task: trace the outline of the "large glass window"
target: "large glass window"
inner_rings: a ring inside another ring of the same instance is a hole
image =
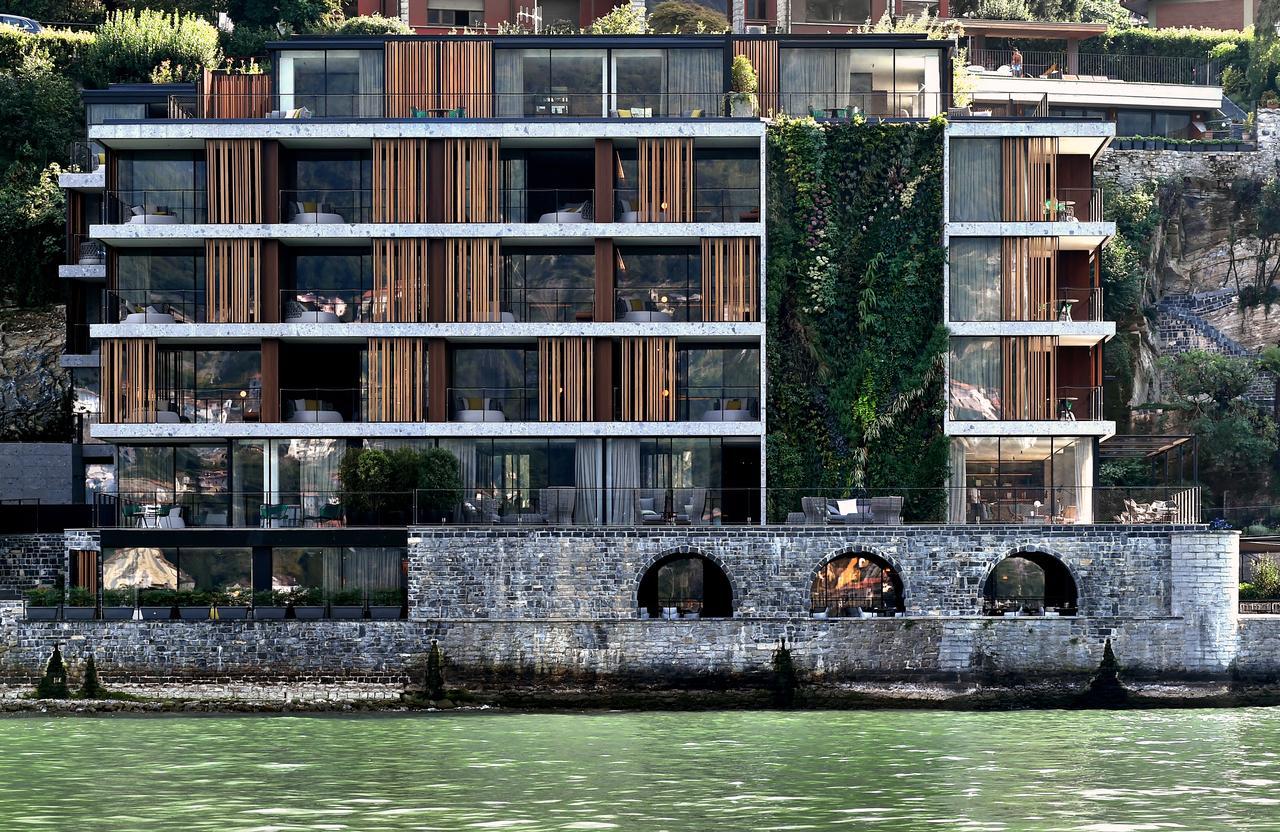
[[[438,443],[458,459],[465,500],[458,510],[458,521],[475,524],[510,523],[532,523],[592,525],[601,521],[603,495],[601,486],[602,444],[600,439],[475,439],[445,438]]]
[[[697,148],[695,152],[695,183],[694,202],[695,220],[702,222],[760,222],[760,164],[759,151],[754,148]]]
[[[372,284],[372,256],[367,248],[286,248],[281,312],[284,323],[313,323],[366,322],[374,320]]]
[[[291,223],[356,223],[369,221],[371,214],[372,157],[368,152],[348,151],[309,151],[288,154],[282,166],[284,183],[281,200],[282,220]]]
[[[700,249],[693,247],[619,247],[615,253],[616,321],[642,323],[701,320],[701,270]]]
[[[205,259],[203,249],[171,248],[140,249],[124,248],[119,251],[117,261],[117,290],[108,294],[111,299],[107,310],[109,322],[144,323],[205,322]]]
[[[203,151],[122,151],[117,154],[117,172],[116,191],[108,195],[107,222],[148,224],[201,223],[206,222],[206,169]]]
[[[573,224],[593,222],[597,215],[594,187],[594,152],[589,148],[573,149],[508,148],[501,152],[502,176],[501,199],[504,219],[509,222]]]
[[[703,421],[754,421],[759,419],[759,349],[740,347],[691,347],[680,349],[678,357],[678,416],[680,420]]]
[[[127,526],[175,528],[191,525],[226,525],[229,509],[228,453],[226,443],[171,446],[153,445],[123,445],[118,447],[118,474],[122,516],[120,520]]]
[[[307,108],[315,117],[379,117],[382,113],[383,87],[383,50],[291,50],[278,53],[278,80],[280,109]]]
[[[723,86],[723,51],[716,49],[633,49],[612,51],[613,86],[614,96],[610,110],[618,114],[645,117],[662,115],[692,117],[706,117],[720,115]]]
[[[956,420],[1001,420],[1002,362],[1000,338],[954,337],[951,341],[950,364],[950,417]]]
[[[258,421],[260,413],[261,389],[261,352],[254,349],[159,349],[157,353],[157,421],[201,423],[240,421]]]
[[[837,557],[823,566],[811,587],[811,612],[821,616],[839,617],[871,615],[891,615],[904,609],[901,582],[894,569],[882,559],[867,552]]]
[[[450,390],[451,419],[455,421],[533,421],[538,419],[538,353],[536,349],[514,347],[510,348],[461,348],[453,350],[452,363],[453,386]]]
[[[949,253],[949,313],[951,321],[997,321],[1001,319],[1001,242],[999,238],[951,237]]]
[[[503,278],[500,301],[503,318],[518,322],[564,322],[593,320],[595,252],[590,248],[553,250],[534,248],[514,247],[503,252]]]
[[[1092,522],[1093,444],[1092,439],[1077,437],[957,437],[952,440],[952,486],[956,500],[963,500],[963,517],[956,509],[959,503],[953,503],[953,522],[1082,523]]]
[[[498,115],[505,116],[567,117],[571,116],[604,117],[604,100],[606,61],[606,50],[548,49],[495,49],[495,91],[498,96]]]
[[[805,7],[805,20],[809,22],[822,22],[860,24],[869,23],[871,14],[870,0],[806,0]]]
[[[1001,140],[984,138],[951,139],[949,164],[950,220],[954,222],[999,222],[1002,218],[1002,190],[1004,183],[1002,167]]]
[[[840,48],[788,47],[780,50],[782,108],[787,113],[834,117],[847,117],[857,114],[883,117],[920,118],[939,114],[942,88],[942,51],[925,49],[907,50]]]
[[[272,550],[271,589],[295,596],[301,605],[314,605],[328,601],[336,605],[361,606],[367,602],[373,606],[400,606],[403,602],[404,581],[403,572],[405,550],[397,547],[310,547],[306,548],[280,547]]]

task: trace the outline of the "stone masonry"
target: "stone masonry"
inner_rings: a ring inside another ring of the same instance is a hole
[[[26,590],[39,585],[53,585],[64,571],[65,553],[64,535],[60,533],[45,534],[27,534],[0,536],[0,598],[15,597]]]

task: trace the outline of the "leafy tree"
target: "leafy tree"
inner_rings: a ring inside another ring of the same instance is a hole
[[[0,0],[0,13],[13,14],[31,18],[44,23],[100,23],[106,15],[106,9],[101,0]]]
[[[1280,346],[1272,345],[1263,349],[1259,357],[1258,364],[1259,369],[1270,374],[1274,382],[1273,395],[1273,404],[1272,419],[1280,426]]]
[[[219,34],[221,50],[227,59],[261,58],[267,55],[266,43],[282,39],[281,33],[273,26],[254,26],[247,24],[236,25],[231,31],[220,30]]]
[[[982,19],[1011,19],[1072,22],[1082,20],[1083,0],[953,0],[950,8],[952,15]],[[1027,16],[1011,16],[1023,14]]]
[[[1201,350],[1193,350],[1160,359],[1160,365],[1178,399],[1171,405],[1190,414],[1195,418],[1206,416],[1225,416],[1235,401],[1246,394],[1256,374],[1256,366],[1249,360]]]
[[[55,164],[43,168],[31,162],[19,161],[9,166],[0,182],[0,261],[6,265],[0,272],[0,302],[29,306],[39,306],[56,300],[59,290],[56,267],[62,254],[65,229],[65,204],[63,194],[56,181],[61,168]]]
[[[444,512],[452,512],[463,497],[459,460],[450,452],[442,448],[432,448],[423,452],[419,458],[416,487],[423,490],[420,499],[420,507],[428,512],[428,517],[433,517]]]
[[[245,24],[252,26],[272,26],[278,22],[283,22],[299,31],[308,31],[320,25],[324,20],[340,20],[342,13],[342,0],[227,0],[227,12],[236,25]]]
[[[722,12],[697,3],[693,0],[664,0],[655,6],[649,17],[649,25],[654,33],[662,34],[683,33],[722,33],[730,30],[730,22]]]
[[[55,70],[46,51],[37,49],[23,57],[21,65],[11,70],[0,71],[0,124],[6,125],[6,129],[0,132],[0,169],[6,168],[21,156],[38,161],[65,161],[69,138],[83,133],[83,110],[78,91],[72,81]]]
[[[1151,239],[1159,226],[1161,195],[1159,186],[1153,181],[1131,189],[1121,189],[1107,185],[1106,204],[1108,218],[1117,224],[1117,234],[1102,251],[1101,276],[1107,318],[1118,321],[1135,321],[1140,317],[1142,294],[1147,271],[1147,254],[1151,249]]]
[[[1131,26],[1131,13],[1117,0],[1083,0],[1080,6],[1080,20],[1084,22],[1105,23],[1112,27],[1119,28],[1125,28]]]
[[[368,16],[359,16],[346,19],[335,28],[334,34],[351,35],[412,34],[413,30],[408,25],[398,18],[388,18],[375,14]]]
[[[143,82],[149,80],[152,70],[166,60],[174,66],[185,67],[193,79],[203,66],[216,66],[220,61],[218,30],[207,21],[189,15],[143,10],[132,12],[116,12],[100,27],[86,57],[86,81],[100,87],[115,82]]]
[[[609,12],[592,22],[589,28],[590,34],[603,35],[635,35],[646,34],[650,32],[649,25],[644,9],[627,3],[613,8]]]

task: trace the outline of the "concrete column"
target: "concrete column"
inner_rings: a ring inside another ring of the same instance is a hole
[[[745,32],[745,0],[732,0],[730,8],[730,16],[731,30],[733,33],[740,34]]]
[[[1237,647],[1239,563],[1239,534],[1235,532],[1188,532],[1171,534],[1170,545],[1171,571],[1171,614],[1183,619],[1183,666],[1189,673],[1224,673],[1235,658]]]

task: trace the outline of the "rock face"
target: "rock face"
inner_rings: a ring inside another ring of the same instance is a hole
[[[0,310],[0,441],[70,441],[70,411],[71,380],[69,371],[59,365],[65,342],[65,307],[57,306],[41,310],[10,309]]]

